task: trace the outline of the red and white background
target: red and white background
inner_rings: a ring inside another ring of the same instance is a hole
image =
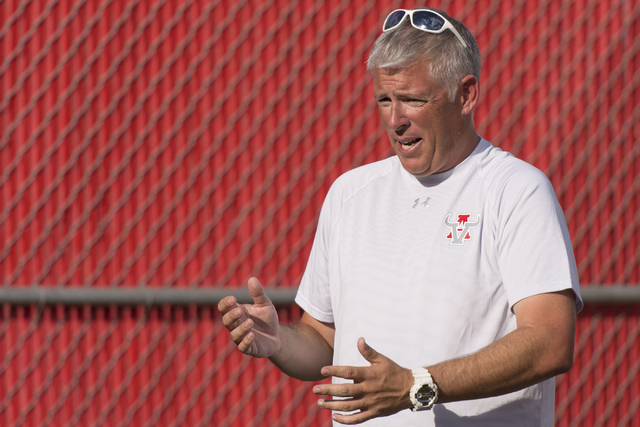
[[[310,248],[321,203],[333,179],[349,169],[393,155],[381,129],[364,60],[387,14],[394,8],[420,6],[424,3],[363,0],[0,0],[0,426],[327,426],[330,415],[316,409],[310,384],[286,378],[267,362],[242,356],[230,342],[215,307],[215,296],[242,290],[249,276],[257,275],[272,294],[290,295],[279,301],[281,318],[288,323],[301,315],[289,298],[300,280]],[[458,0],[429,2],[464,21],[477,38],[483,56],[482,99],[474,118],[480,135],[541,169],[550,177],[566,216],[587,304],[578,317],[575,368],[557,379],[556,422],[558,426],[640,426],[640,286],[640,3],[636,0],[510,1]]]

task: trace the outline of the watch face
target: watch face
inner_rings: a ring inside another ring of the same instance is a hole
[[[435,396],[435,391],[430,384],[423,384],[419,389],[415,396],[420,403],[424,405],[428,405]]]

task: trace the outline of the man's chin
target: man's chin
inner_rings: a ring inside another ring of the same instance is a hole
[[[400,159],[400,163],[405,170],[417,178],[422,178],[431,175],[430,168],[423,164],[419,164],[411,159],[403,159],[402,157],[398,156]]]
[[[412,175],[416,177],[425,177],[431,175],[431,173],[428,168],[421,167],[415,166],[414,167],[408,166],[403,163],[403,168]]]

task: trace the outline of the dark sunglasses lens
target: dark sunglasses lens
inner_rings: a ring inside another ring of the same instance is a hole
[[[396,26],[401,22],[405,15],[404,11],[399,10],[390,14],[386,20],[384,24],[384,30],[386,30],[392,28]]]
[[[429,11],[417,11],[413,13],[412,20],[413,25],[424,30],[431,31],[438,31],[442,29],[445,23],[444,19],[438,15]]]

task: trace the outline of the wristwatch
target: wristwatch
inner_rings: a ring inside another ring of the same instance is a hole
[[[415,411],[427,410],[431,409],[437,400],[438,394],[438,389],[431,376],[428,370],[424,368],[411,369],[414,377],[414,384],[410,390],[410,399],[414,407],[410,410]]]

